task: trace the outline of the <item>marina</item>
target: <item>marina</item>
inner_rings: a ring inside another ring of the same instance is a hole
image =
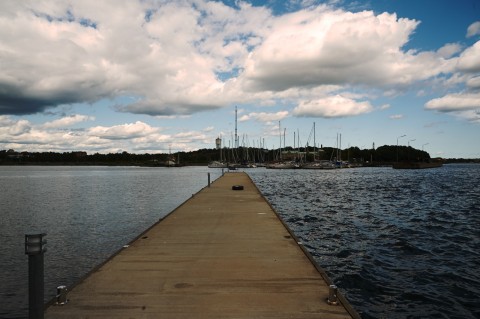
[[[175,319],[358,319],[480,319],[480,148],[480,0],[454,1],[287,1],[247,0],[15,1],[0,1],[0,59],[2,66],[0,86],[0,319],[170,318]]]

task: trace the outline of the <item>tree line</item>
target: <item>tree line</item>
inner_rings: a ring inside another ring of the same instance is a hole
[[[431,160],[429,153],[409,146],[384,145],[375,149],[361,149],[357,147],[351,147],[340,150],[328,146],[321,149],[310,147],[297,148],[287,147],[281,150],[273,150],[245,147],[240,147],[236,149],[203,149],[187,152],[148,154],[134,154],[126,152],[102,154],[98,153],[88,154],[82,151],[78,152],[17,152],[13,150],[0,150],[0,165],[134,165],[138,166],[205,165],[214,160],[221,160],[229,162],[270,162],[282,159],[309,162],[316,160],[346,161],[363,165],[388,165],[397,161],[422,161],[426,162]],[[479,162],[479,159],[446,159],[445,162]]]

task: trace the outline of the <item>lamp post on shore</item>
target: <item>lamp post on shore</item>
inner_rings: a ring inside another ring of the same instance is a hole
[[[416,141],[416,139],[411,139],[413,140],[409,140],[407,144],[409,146],[410,146],[410,142]]]
[[[398,147],[399,139],[406,136],[405,133],[404,135],[397,137],[396,153],[396,160],[398,163]]]
[[[426,143],[422,145],[422,151],[424,151],[424,146],[428,145],[430,143]]]
[[[44,254],[46,250],[46,238],[45,240],[46,233],[39,234],[25,234],[25,254],[28,255],[29,263],[28,261],[29,284],[29,319],[44,319]]]

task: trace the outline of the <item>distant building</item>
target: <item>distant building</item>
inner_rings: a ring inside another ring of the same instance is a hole
[[[73,155],[76,157],[85,157],[87,156],[87,152],[83,151],[75,151],[77,152],[72,152],[72,156]]]
[[[220,137],[219,137],[215,140],[216,148],[217,149],[221,149],[221,147],[222,141]]]
[[[19,159],[23,157],[23,155],[19,153],[12,149],[9,149],[7,152],[7,157],[10,159]]]

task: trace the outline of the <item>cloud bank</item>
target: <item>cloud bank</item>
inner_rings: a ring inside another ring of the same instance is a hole
[[[453,114],[472,122],[477,122],[480,105],[480,41],[466,47],[458,43],[449,43],[435,51],[421,51],[404,49],[421,22],[391,13],[376,14],[372,11],[351,12],[326,5],[310,6],[291,13],[275,14],[269,9],[239,1],[233,7],[217,1],[195,0],[49,1],[0,1],[0,128],[0,140],[11,147],[44,141],[49,149],[67,149],[67,145],[92,149],[121,150],[124,140],[131,149],[150,150],[153,143],[161,144],[174,136],[162,134],[162,128],[151,126],[142,121],[72,130],[68,128],[96,122],[94,117],[76,114],[38,125],[14,116],[45,113],[66,105],[94,103],[107,100],[119,112],[171,117],[228,107],[235,104],[288,105],[288,110],[244,114],[240,120],[270,123],[292,116],[300,117],[331,118],[357,116],[381,109],[381,105],[375,106],[375,96],[390,97],[439,82],[448,92],[425,103],[426,110]],[[204,132],[188,131],[176,137],[186,143],[209,138]],[[466,31],[466,38],[480,36],[480,22],[474,22]]]
[[[269,9],[240,2],[238,7],[230,7],[220,2],[204,1],[97,1],[87,0],[79,2],[8,1],[1,4],[0,26],[2,73],[0,77],[0,114],[33,114],[64,104],[90,103],[104,99],[130,98],[127,102],[117,104],[118,111],[156,115],[189,114],[230,105],[272,99],[279,93],[282,98],[302,95],[296,114],[301,115],[305,99],[310,99],[311,90],[322,86],[335,85],[346,91],[353,86],[386,90],[403,90],[415,83],[453,71],[456,60],[443,58],[446,53],[402,51],[419,22],[387,13],[375,15],[372,11],[350,12],[321,5],[275,17]],[[479,71],[478,44],[463,52],[457,64],[458,70]],[[353,109],[347,104],[344,110],[326,114],[355,115],[369,109]],[[469,37],[478,34],[478,25],[474,23],[468,30]],[[321,111],[313,113],[323,116]]]
[[[27,120],[17,120],[9,116],[0,116],[0,142],[8,149],[22,149],[24,145],[28,145],[30,149],[34,149],[38,151],[47,151],[66,152],[74,150],[88,150],[92,153],[97,151],[114,153],[126,151],[138,153],[148,153],[167,152],[171,147],[175,150],[192,150],[192,143],[211,143],[211,138],[205,135],[205,132],[192,130],[174,134],[163,133],[164,128],[152,126],[140,121],[110,126],[97,126],[73,129],[76,124],[95,120],[91,117],[77,114],[43,124],[35,124]]]
[[[464,84],[465,89],[458,91],[454,91],[441,97],[432,99],[425,104],[426,109],[440,112],[453,114],[455,116],[473,123],[480,123],[480,41],[477,41],[471,46],[465,49],[456,60],[456,75],[461,79],[460,82]],[[480,22],[475,22],[468,27],[467,33],[467,37],[472,37],[476,35],[480,35]]]

